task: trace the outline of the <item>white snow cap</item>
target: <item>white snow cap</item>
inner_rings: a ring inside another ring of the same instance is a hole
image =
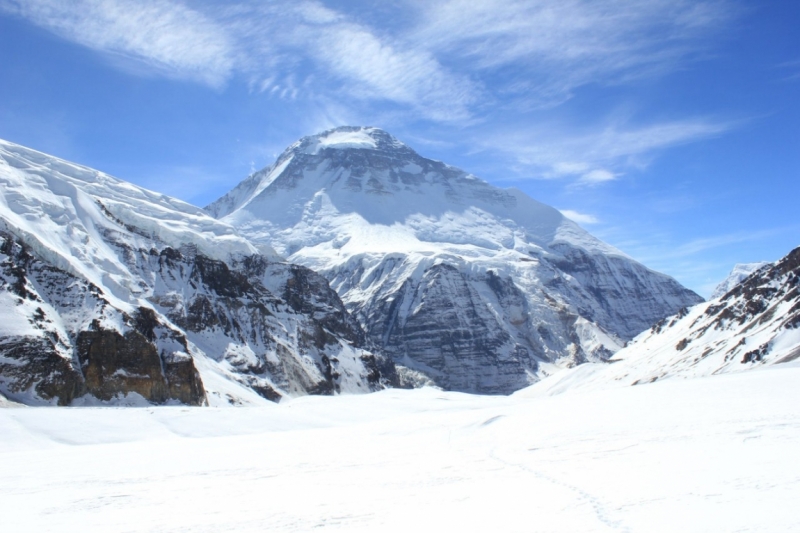
[[[324,149],[358,149],[375,150],[389,146],[396,147],[408,147],[382,129],[371,127],[348,126],[341,126],[315,135],[304,137],[289,149],[299,149],[305,154],[315,155]]]
[[[716,299],[724,295],[749,276],[754,272],[764,266],[770,264],[767,262],[756,262],[752,263],[742,263],[736,264],[727,278],[717,285],[710,298],[711,300]]]
[[[375,140],[369,133],[370,129],[359,129],[355,130],[345,129],[335,129],[327,132],[317,137],[312,145],[306,148],[306,153],[314,154],[318,153],[320,149],[327,148],[346,149],[344,148],[367,149],[373,149],[377,148],[377,144]]]

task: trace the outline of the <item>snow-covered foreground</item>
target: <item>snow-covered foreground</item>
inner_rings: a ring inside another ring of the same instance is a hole
[[[426,389],[411,391],[390,390],[370,395],[300,398],[272,406],[247,408],[0,408],[0,512],[4,531],[395,531],[665,531],[800,531],[797,502],[800,495],[800,367],[778,366],[746,373],[541,397],[483,397]]]

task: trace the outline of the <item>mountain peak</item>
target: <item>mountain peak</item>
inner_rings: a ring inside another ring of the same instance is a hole
[[[463,209],[475,201],[506,206],[517,202],[513,194],[496,188],[464,171],[424,157],[385,131],[374,127],[343,126],[303,138],[288,147],[272,165],[252,174],[224,197],[205,208],[218,219],[241,209],[251,213],[274,208],[269,206],[277,197],[278,191],[295,190],[293,206],[281,205],[280,210],[290,216],[302,215],[305,203],[322,190],[333,199],[339,208],[361,213],[373,222],[379,221],[389,225],[423,209],[439,211],[453,207]],[[549,214],[559,224],[562,216]],[[371,209],[378,212],[364,213]]]
[[[326,149],[339,150],[370,150],[405,149],[410,150],[407,146],[385,131],[374,127],[352,126],[340,126],[315,135],[304,137],[290,147],[290,151],[315,155]]]
[[[554,209],[514,189],[500,189],[460,169],[424,157],[378,128],[342,127],[302,139],[287,149],[273,165],[252,175],[207,209],[257,242],[270,243],[290,261],[300,263],[324,275],[365,329],[371,341],[402,366],[423,373],[440,386],[470,392],[509,393],[559,366],[606,358],[645,327],[701,299],[666,276],[651,271],[594,237]]]
[[[740,263],[736,264],[726,279],[719,283],[713,292],[710,299],[715,299],[721,297],[757,270],[769,264],[768,262],[756,262],[752,263]]]

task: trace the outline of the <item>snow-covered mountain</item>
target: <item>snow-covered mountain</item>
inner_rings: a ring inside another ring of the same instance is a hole
[[[740,263],[736,264],[728,276],[716,286],[710,298],[712,300],[722,297],[733,288],[755,271],[769,264],[768,262],[757,262],[753,263]]]
[[[553,376],[531,388],[533,395],[575,389],[603,388],[611,385],[634,385],[674,377],[695,377],[734,372],[800,360],[800,247],[777,262],[762,266],[718,298],[684,310],[661,321],[640,335],[611,359],[610,364],[589,365]]]
[[[625,342],[660,319],[702,299],[669,277],[648,269],[594,237],[555,210],[514,189],[499,189],[459,169],[425,158],[384,131],[375,128],[343,127],[302,139],[287,149],[272,166],[255,173],[206,209],[216,217],[232,225],[253,242],[272,245],[291,262],[302,264],[324,275],[364,327],[369,337],[400,365],[423,372],[441,386],[453,390],[502,394],[524,387],[555,367],[608,358]]]
[[[365,334],[324,279],[304,267],[280,262],[269,246],[256,247],[230,227],[187,203],[142,189],[99,172],[0,140],[0,392],[12,400],[28,403],[80,404],[100,401],[204,404],[257,403],[291,393],[365,392],[380,387],[381,379],[392,379],[392,364],[368,351]]]

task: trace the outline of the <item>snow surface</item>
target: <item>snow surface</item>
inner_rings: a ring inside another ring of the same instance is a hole
[[[80,241],[94,236],[109,224],[98,208],[98,202],[116,218],[140,230],[151,232],[152,236],[177,249],[188,242],[197,246],[200,252],[211,258],[226,260],[232,255],[248,255],[257,253],[256,248],[229,225],[212,218],[203,210],[177,199],[133,185],[96,170],[62,160],[0,139],[0,183],[3,187],[2,204],[4,216],[8,216],[9,230],[50,239],[42,245],[52,248],[63,256],[78,255],[72,264],[91,263],[87,258],[98,260],[92,250],[82,250]],[[99,256],[105,260],[107,254]]]
[[[110,290],[109,297],[117,308],[129,311],[132,295],[140,292],[138,273],[132,273],[114,248],[102,237],[109,232],[119,231],[121,224],[136,228],[137,234],[130,237],[132,241],[154,240],[178,249],[189,243],[209,257],[227,261],[233,256],[257,254],[259,250],[230,226],[211,217],[201,209],[176,199],[135,186],[98,171],[62,160],[0,139],[0,229],[10,232],[32,247],[37,255],[57,267]]]
[[[800,368],[783,365],[751,372],[541,398],[473,396],[430,389],[385,391],[367,396],[307,397],[257,408],[34,408],[0,409],[0,513],[5,531],[105,532],[110,530],[177,532],[347,531],[654,532],[779,532],[800,530],[797,500],[800,490],[800,465],[796,452],[800,443]]]
[[[368,149],[373,149],[377,148],[377,144],[370,134],[370,129],[355,131],[332,131],[327,135],[318,137],[316,143],[310,145],[306,149],[306,153],[315,154],[325,148],[333,148],[340,149],[345,148]]]

